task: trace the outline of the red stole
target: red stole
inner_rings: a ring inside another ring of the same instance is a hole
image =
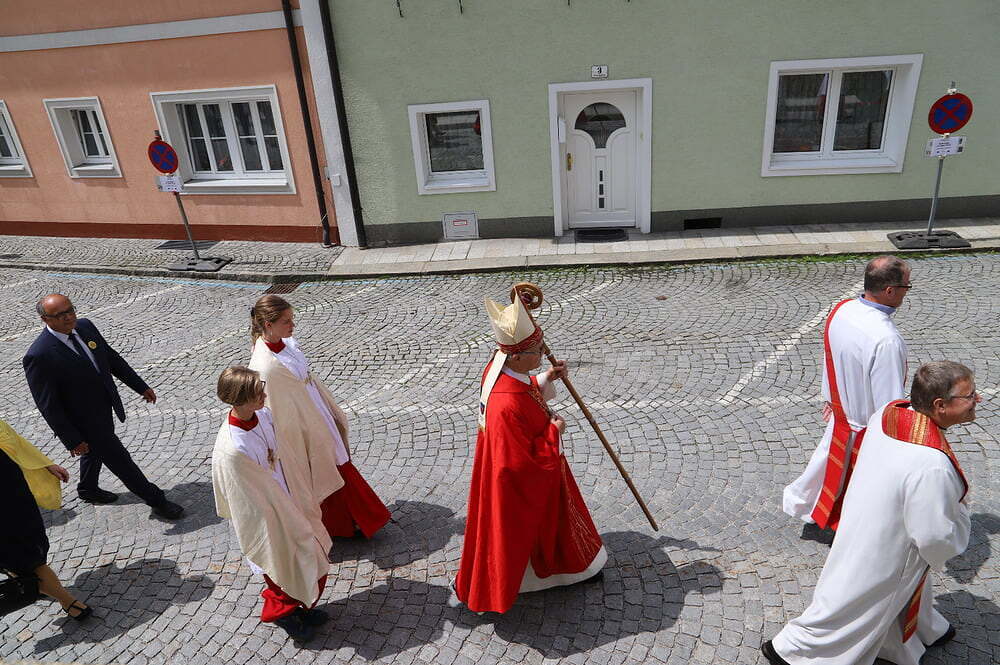
[[[910,403],[904,400],[896,400],[887,405],[883,411],[882,428],[886,435],[898,440],[939,450],[947,456],[961,479],[965,488],[962,498],[967,494],[969,485],[958,461],[940,428],[928,416],[909,409]],[[908,603],[902,619],[903,641],[910,639],[916,630],[922,591],[927,575],[925,571]]]
[[[506,612],[515,601],[529,560],[538,577],[581,572],[588,567],[603,545],[564,456],[559,452],[559,429],[553,425],[534,376],[530,385],[501,373],[490,395],[485,428],[478,433],[461,562],[455,584],[457,597],[473,611]]]
[[[820,528],[837,528],[843,500],[863,438],[864,430],[859,431],[856,435],[852,452],[848,447],[851,438],[852,430],[841,403],[829,337],[829,331],[833,318],[841,306],[853,300],[848,298],[834,306],[827,320],[824,332],[824,346],[826,370],[831,399],[830,403],[833,413],[834,425],[822,489],[811,517]],[[845,472],[845,464],[850,464]]]

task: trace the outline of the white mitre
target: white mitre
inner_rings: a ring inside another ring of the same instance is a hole
[[[500,348],[495,355],[482,387],[479,414],[479,427],[485,430],[485,418],[489,397],[509,354],[520,352],[534,345],[542,339],[542,331],[535,323],[520,298],[515,298],[515,302],[506,307],[487,298],[485,304],[495,338]]]

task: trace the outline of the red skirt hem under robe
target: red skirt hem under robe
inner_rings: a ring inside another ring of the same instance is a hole
[[[331,537],[353,537],[357,528],[369,539],[390,520],[390,512],[350,461],[336,467],[346,483],[342,488],[325,499],[321,505],[323,523]]]
[[[304,603],[291,597],[265,574],[264,578],[266,586],[261,595],[264,600],[261,616],[261,623],[271,623],[278,619],[282,618],[291,614],[299,607],[306,607]],[[321,596],[328,576],[325,575],[318,580],[319,592]]]

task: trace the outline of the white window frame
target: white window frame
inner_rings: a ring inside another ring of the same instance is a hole
[[[122,178],[109,127],[97,96],[78,98],[44,99],[43,104],[48,115],[69,175],[73,178]],[[106,157],[93,157],[86,154],[83,145],[83,139],[73,111],[84,111],[99,122],[108,153]]]
[[[923,56],[919,54],[906,55],[783,61],[771,62],[764,130],[761,176],[830,175],[844,174],[897,173],[902,171]],[[862,150],[836,151],[832,150],[843,72],[889,70],[893,72],[883,131],[882,146],[877,150]],[[824,116],[822,147],[820,151],[805,153],[773,153],[779,75],[831,73]]]
[[[84,157],[84,164],[107,164],[111,161],[106,139],[107,133],[94,109],[89,108],[85,109],[69,109],[71,114]],[[96,155],[91,155],[87,153],[85,134],[94,134],[94,144],[100,154]],[[81,116],[85,116],[91,129],[88,133],[82,125]]]
[[[417,195],[468,192],[496,191],[490,113],[488,100],[469,101],[412,105],[408,106],[412,148],[417,182]],[[480,170],[472,170],[437,173],[431,171],[430,155],[426,131],[426,115],[436,113],[463,112],[478,111],[480,119],[480,137],[482,141],[483,159],[484,168]]]
[[[18,136],[5,101],[0,98],[0,130],[15,154],[11,157],[0,157],[0,177],[32,177],[32,173],[26,156]]]
[[[181,194],[292,194],[296,193],[283,121],[275,84],[266,85],[212,89],[152,92],[150,96],[163,140],[171,144],[178,153],[179,163],[178,173],[182,180]],[[204,120],[202,104],[219,104],[234,170],[230,172],[215,171],[211,172],[194,171],[186,130],[181,112],[182,104],[199,104],[199,116]],[[256,130],[263,139],[263,135],[255,102],[268,101],[271,107],[283,166],[282,170],[270,170],[263,142],[259,143],[264,171],[245,171],[234,119],[231,108],[232,103],[250,102]]]

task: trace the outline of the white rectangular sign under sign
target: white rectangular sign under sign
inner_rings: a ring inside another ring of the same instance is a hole
[[[965,136],[952,136],[945,138],[930,139],[925,148],[925,157],[940,157],[958,154],[964,152],[966,140]]]
[[[592,79],[608,79],[608,65],[593,65],[591,71],[591,75]]]
[[[182,192],[182,184],[181,177],[177,175],[162,175],[157,177],[157,189],[161,192]]]

